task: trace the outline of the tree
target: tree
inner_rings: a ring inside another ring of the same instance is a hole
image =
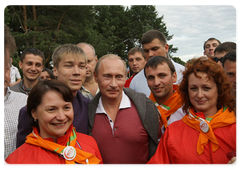
[[[126,60],[128,51],[135,46],[140,45],[139,41],[145,32],[151,29],[156,29],[164,33],[168,41],[174,36],[169,34],[166,25],[163,21],[163,16],[159,17],[155,7],[151,5],[143,6],[131,6],[130,8],[119,5],[114,6],[7,6],[5,9],[5,24],[9,26],[15,39],[18,50],[17,54],[13,56],[13,60],[19,60],[17,57],[21,55],[22,51],[27,48],[37,48],[44,52],[46,60],[45,66],[50,67],[51,56],[55,48],[60,45],[68,43],[76,44],[80,42],[88,42],[94,46],[98,57],[100,57],[108,53],[114,53]],[[178,49],[170,45],[169,54],[176,52]]]
[[[11,29],[15,39],[18,50],[18,56],[20,56],[23,50],[27,48],[37,48],[44,52],[46,60],[45,66],[49,66],[50,58],[53,51],[56,47],[62,44],[69,43],[78,43],[78,42],[86,39],[89,35],[89,26],[91,30],[91,22],[90,22],[92,14],[92,6],[8,6],[5,10],[5,14],[8,25]]]

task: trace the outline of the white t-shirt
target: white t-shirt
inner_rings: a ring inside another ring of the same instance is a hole
[[[21,76],[19,72],[18,68],[12,65],[10,69],[10,76],[11,80],[10,84],[17,82],[16,81],[16,77],[17,79],[21,78]]]

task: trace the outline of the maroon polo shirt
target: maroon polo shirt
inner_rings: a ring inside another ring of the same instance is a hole
[[[131,100],[131,107],[129,108],[120,109],[117,114],[113,127],[111,129],[110,123],[111,119],[107,115],[106,113],[99,113],[95,114],[94,124],[92,130],[92,135],[96,141],[98,145],[103,159],[103,163],[108,164],[145,164],[149,159],[149,137],[141,121],[140,117],[136,108],[133,102]]]

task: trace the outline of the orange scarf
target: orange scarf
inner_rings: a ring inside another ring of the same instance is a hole
[[[156,100],[152,92],[151,93],[149,97],[149,99],[151,99],[157,107],[161,115],[161,120],[163,125],[164,125],[166,129],[168,125],[167,119],[170,115],[177,111],[182,105],[182,101],[180,96],[178,92],[178,85],[173,85],[173,88],[175,92],[166,100],[163,104],[159,105]]]
[[[97,164],[101,161],[91,153],[75,148],[76,143],[77,139],[77,135],[74,126],[73,128],[72,126],[68,129],[71,130],[71,134],[67,143],[67,146],[63,146],[58,144],[57,143],[42,139],[39,135],[38,133],[38,129],[35,127],[33,127],[33,132],[27,136],[25,143],[26,141],[26,143],[41,147],[50,151],[55,152],[63,156],[65,159],[66,164],[74,164],[75,162],[81,164]]]
[[[209,128],[208,132],[206,133],[203,132],[200,128],[200,121],[201,121],[198,116],[194,113],[194,109],[192,108],[189,109],[190,113],[195,117],[191,117],[189,114],[184,116],[182,119],[187,125],[199,131],[200,132],[197,145],[197,151],[199,155],[203,153],[204,149],[204,146],[207,145],[209,140],[212,142],[212,151],[215,152],[219,147],[218,141],[217,140],[214,134],[213,129],[222,127],[227,126],[236,122],[236,118],[234,112],[230,112],[227,107],[223,107],[214,115],[207,118],[206,120],[210,120],[208,121],[204,121],[208,124]]]

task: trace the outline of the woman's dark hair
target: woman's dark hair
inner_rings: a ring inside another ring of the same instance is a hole
[[[38,123],[34,121],[34,120],[31,113],[32,110],[36,110],[39,105],[41,104],[42,100],[42,96],[49,91],[54,91],[62,95],[64,101],[68,102],[72,102],[73,100],[73,96],[69,87],[63,83],[57,80],[45,80],[43,81],[39,81],[33,88],[30,93],[28,97],[27,104],[27,114],[30,116],[31,120],[31,125],[37,127],[38,127]]]

